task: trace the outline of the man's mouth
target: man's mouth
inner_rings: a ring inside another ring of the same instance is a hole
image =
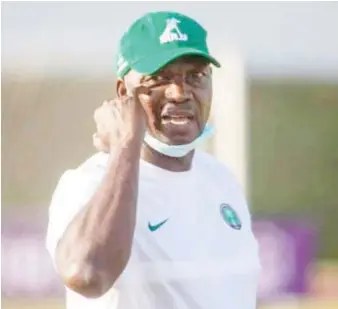
[[[165,124],[181,125],[185,125],[192,121],[194,117],[193,116],[175,115],[170,115],[172,116],[167,115],[166,116],[162,116],[161,119],[162,124],[167,125]]]
[[[162,112],[161,119],[162,124],[171,124],[180,126],[181,125],[185,125],[192,121],[194,118],[194,114],[192,111],[186,110],[171,109],[167,109],[167,110]]]
[[[163,135],[168,138],[171,143],[176,144],[182,144],[189,143],[196,138],[197,131],[199,131],[198,120],[196,113],[193,109],[180,107],[180,108],[175,106],[163,109],[160,115],[160,130]]]

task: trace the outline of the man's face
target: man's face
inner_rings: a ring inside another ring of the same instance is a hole
[[[204,58],[190,56],[186,56],[171,63],[155,74],[150,76],[143,76],[133,71],[129,72],[124,79],[124,84],[119,87],[126,87],[130,90],[141,84],[147,87],[151,90],[151,94],[140,96],[140,101],[145,110],[148,120],[148,131],[157,139],[165,143],[173,145],[186,144],[191,142],[197,138],[203,130],[209,116],[211,106],[212,94],[212,88],[211,69],[208,62]]]

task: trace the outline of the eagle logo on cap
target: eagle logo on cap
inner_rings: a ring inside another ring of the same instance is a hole
[[[188,39],[188,35],[181,32],[178,26],[178,24],[181,22],[177,19],[175,18],[171,18],[166,20],[166,27],[160,38],[161,45],[169,42],[178,41],[187,41]]]

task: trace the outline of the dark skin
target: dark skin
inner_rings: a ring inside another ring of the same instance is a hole
[[[131,70],[124,79],[117,82],[117,101],[113,104],[105,103],[95,115],[96,123],[102,132],[98,136],[101,141],[111,152],[105,175],[93,196],[69,225],[58,244],[56,251],[56,266],[66,286],[90,299],[101,296],[111,288],[126,266],[130,256],[136,219],[140,158],[164,169],[175,171],[185,171],[190,169],[194,152],[191,152],[184,157],[178,159],[165,156],[144,145],[143,141],[146,128],[154,136],[162,141],[172,145],[190,143],[201,133],[209,116],[212,95],[211,70],[208,63],[203,59],[195,57],[183,57],[169,64],[161,71],[151,76],[143,76]],[[132,96],[127,96],[127,88],[132,92]]]
[[[180,58],[152,76],[143,76],[132,70],[124,79],[117,82],[117,91],[118,97],[123,97],[126,93],[126,87],[131,90],[140,84],[146,85],[151,91],[151,95],[144,97],[140,102],[145,111],[147,118],[147,127],[149,132],[159,140],[165,143],[176,145],[190,143],[200,135],[209,117],[212,98],[212,88],[211,69],[208,62],[204,59],[200,57],[187,56]],[[180,158],[175,158],[162,155],[145,144],[143,144],[141,158],[161,168],[173,171],[185,171],[190,169],[194,152],[192,151],[185,156]],[[161,113],[165,115],[165,111],[170,109],[175,110],[184,110],[192,113],[191,122],[189,126],[177,130],[161,125]],[[181,77],[186,76],[187,82]]]

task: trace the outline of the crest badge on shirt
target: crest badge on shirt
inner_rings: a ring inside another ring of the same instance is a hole
[[[222,203],[220,206],[220,212],[223,219],[230,227],[236,230],[240,230],[242,226],[241,220],[240,219],[235,210],[228,204]]]

